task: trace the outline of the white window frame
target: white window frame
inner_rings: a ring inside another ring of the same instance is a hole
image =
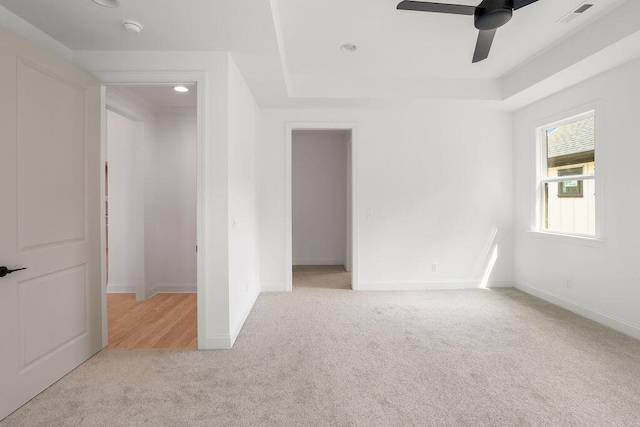
[[[602,240],[602,193],[601,172],[602,168],[600,144],[600,115],[595,105],[582,109],[583,113],[568,115],[562,119],[549,122],[536,128],[536,194],[534,231],[547,235],[590,240]],[[545,184],[554,184],[575,179],[579,181],[595,180],[596,196],[595,219],[595,234],[587,234],[545,229]],[[595,124],[594,134],[595,144],[594,149],[598,175],[596,180],[596,173],[553,177],[547,177],[547,130],[554,127],[558,127],[566,124],[585,119],[593,116]]]

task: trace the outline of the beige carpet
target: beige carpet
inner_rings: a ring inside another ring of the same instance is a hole
[[[640,342],[512,289],[417,292],[357,292],[331,289],[297,288],[290,294],[261,294],[232,351],[143,350],[107,350],[100,353],[0,423],[4,426],[84,425],[89,426],[183,426],[510,426],[543,425],[566,426],[616,426],[640,424]]]
[[[345,271],[344,266],[328,265],[330,266],[293,266],[293,288],[313,288],[338,289],[351,290],[351,273]]]

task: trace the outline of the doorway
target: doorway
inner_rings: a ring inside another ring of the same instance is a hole
[[[197,348],[197,175],[197,85],[183,84],[183,92],[174,91],[175,84],[142,85],[111,85],[107,87],[107,132],[105,156],[105,266],[107,281],[106,303],[109,348]]]
[[[286,163],[287,203],[287,258],[286,270],[287,290],[291,292],[296,287],[317,287],[337,289],[357,289],[357,241],[355,237],[357,229],[355,197],[357,190],[353,184],[355,173],[355,124],[341,123],[303,124],[292,123],[287,125]]]

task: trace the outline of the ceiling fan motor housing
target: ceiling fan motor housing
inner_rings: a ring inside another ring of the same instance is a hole
[[[513,10],[513,0],[485,0],[475,9],[474,18],[475,27],[480,30],[491,30],[499,28],[508,22],[512,18]]]

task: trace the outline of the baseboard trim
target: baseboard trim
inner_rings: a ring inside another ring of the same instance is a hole
[[[365,283],[359,283],[358,287],[358,291],[411,291],[434,290],[476,289],[481,287],[481,281],[463,281],[441,282],[417,282],[413,283],[409,282]],[[513,287],[515,282],[509,281],[490,281],[487,287],[492,288],[496,288]]]
[[[151,288],[147,289],[146,295],[146,299],[150,298],[157,294],[162,293],[197,293],[197,285],[194,283],[155,283]]]
[[[114,285],[108,284],[107,287],[107,293],[136,293],[136,286],[134,285]]]
[[[293,260],[293,266],[316,265],[342,265],[346,264],[344,260],[326,259],[305,260],[301,259],[303,260],[297,259],[299,260]]]
[[[520,282],[515,282],[515,288],[529,294],[570,311],[584,317],[606,326],[637,339],[640,339],[640,327],[624,320],[600,311],[596,309],[574,301],[565,298],[552,293]]]
[[[261,283],[261,291],[264,292],[286,292],[286,287],[284,283]]]
[[[232,346],[231,343],[230,335],[226,334],[221,334],[217,335],[210,335],[205,338],[205,347],[198,350],[206,350],[227,349],[231,349]]]
[[[515,283],[512,281],[489,281],[487,288],[511,288],[515,287]],[[478,284],[479,288],[480,284]]]
[[[260,293],[258,290],[251,297],[249,302],[244,309],[240,319],[232,328],[230,334],[226,334],[210,335],[205,338],[205,347],[199,350],[229,349],[232,348],[244,324]]]
[[[251,295],[249,303],[245,307],[243,311],[239,320],[232,326],[231,330],[230,341],[231,347],[233,346],[237,338],[257,299],[260,294],[260,291],[256,291]]]

